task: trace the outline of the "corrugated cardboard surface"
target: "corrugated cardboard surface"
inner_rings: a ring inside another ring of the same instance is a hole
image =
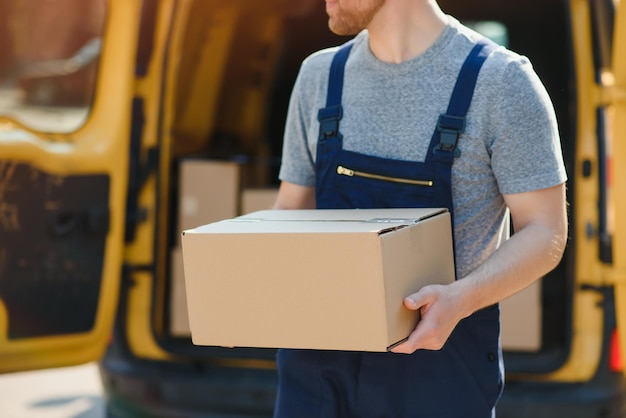
[[[417,313],[403,307],[403,298],[428,283],[450,283],[454,278],[450,217],[446,211],[427,209],[394,209],[358,210],[263,211],[186,231],[182,238],[189,317],[193,342],[199,345],[308,348],[371,351],[386,351],[389,346],[406,337],[413,330],[417,320]]]
[[[180,231],[192,228],[205,224],[237,216],[238,210],[240,187],[240,165],[234,162],[199,160],[190,159],[181,162],[180,169],[178,227]]]
[[[267,210],[272,208],[278,193],[278,188],[263,188],[261,189],[251,188],[249,189],[243,189],[241,193],[241,214],[248,214],[255,211]]]
[[[191,333],[189,325],[185,286],[183,268],[182,248],[176,247],[171,252],[171,276],[170,307],[170,331],[172,335],[179,337],[189,337]]]
[[[417,291],[426,284],[439,283],[450,283],[454,278],[454,266],[449,257],[453,257],[446,251],[452,248],[452,242],[447,243],[448,233],[443,227],[439,218],[422,220],[417,228],[399,230],[392,234],[385,234],[380,237],[384,243],[382,247],[384,263],[385,288],[388,328],[391,333],[390,341],[398,341],[406,337],[414,329],[415,321],[415,313],[396,302]],[[394,326],[393,321],[413,324],[408,328]],[[396,318],[402,318],[401,322]]]
[[[501,319],[501,343],[504,350],[531,352],[537,351],[541,348],[542,340],[542,314],[541,291],[541,281],[537,281],[527,288],[500,303]]]

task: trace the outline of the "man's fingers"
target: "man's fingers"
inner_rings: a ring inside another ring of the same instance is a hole
[[[418,310],[421,314],[421,318],[416,327],[405,342],[391,350],[393,353],[404,353],[409,354],[418,349],[437,350],[441,349],[449,336],[445,312],[449,310],[445,306],[435,310],[435,307],[441,300],[441,296],[444,288],[437,286],[427,286],[408,296],[403,301],[405,307],[411,310]]]

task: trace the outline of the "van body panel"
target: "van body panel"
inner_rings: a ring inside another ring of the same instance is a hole
[[[614,207],[612,207],[614,224],[613,235],[613,262],[611,274],[611,281],[615,284],[617,315],[620,345],[622,353],[622,362],[626,357],[626,219],[624,215],[626,211],[626,60],[626,11],[623,4],[616,14],[615,21],[613,52],[613,66],[612,70],[613,78],[612,94],[613,118],[611,137],[612,141],[612,161],[609,166],[609,186],[612,190]]]
[[[136,44],[136,31],[141,1],[114,0],[108,3],[95,89],[96,93],[90,115],[77,130],[60,133],[36,130],[9,116],[0,117],[0,209],[14,209],[10,222],[0,222],[0,320],[0,373],[71,365],[100,359],[110,338],[117,305],[127,213],[126,209],[129,163],[129,139]]]

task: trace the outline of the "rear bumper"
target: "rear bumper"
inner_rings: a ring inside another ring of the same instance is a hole
[[[274,371],[215,367],[204,367],[200,368],[182,364],[150,362],[141,360],[129,361],[105,357],[100,364],[100,371],[106,398],[108,418],[115,418],[268,418],[272,416],[277,380]]]
[[[110,418],[268,418],[272,416],[278,380],[275,370],[210,366],[205,363],[181,363],[146,361],[116,350],[110,350],[100,363],[100,370]],[[497,408],[497,418],[621,418],[626,417],[626,385],[624,377],[619,374],[605,372],[597,374],[590,382],[580,383],[531,382],[508,382]]]
[[[100,368],[111,418],[268,418],[272,415],[277,379],[274,371],[268,370],[233,369],[220,368],[200,370],[194,370],[189,366],[139,361],[131,363],[104,359]],[[508,384],[497,407],[497,418],[622,418],[626,416],[626,389],[622,377],[617,376],[601,383],[572,384],[515,382]]]

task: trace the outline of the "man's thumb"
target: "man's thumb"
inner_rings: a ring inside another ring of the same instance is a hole
[[[411,310],[417,310],[419,307],[417,303],[417,299],[416,299],[415,295],[410,295],[404,299],[404,303],[405,307]]]

